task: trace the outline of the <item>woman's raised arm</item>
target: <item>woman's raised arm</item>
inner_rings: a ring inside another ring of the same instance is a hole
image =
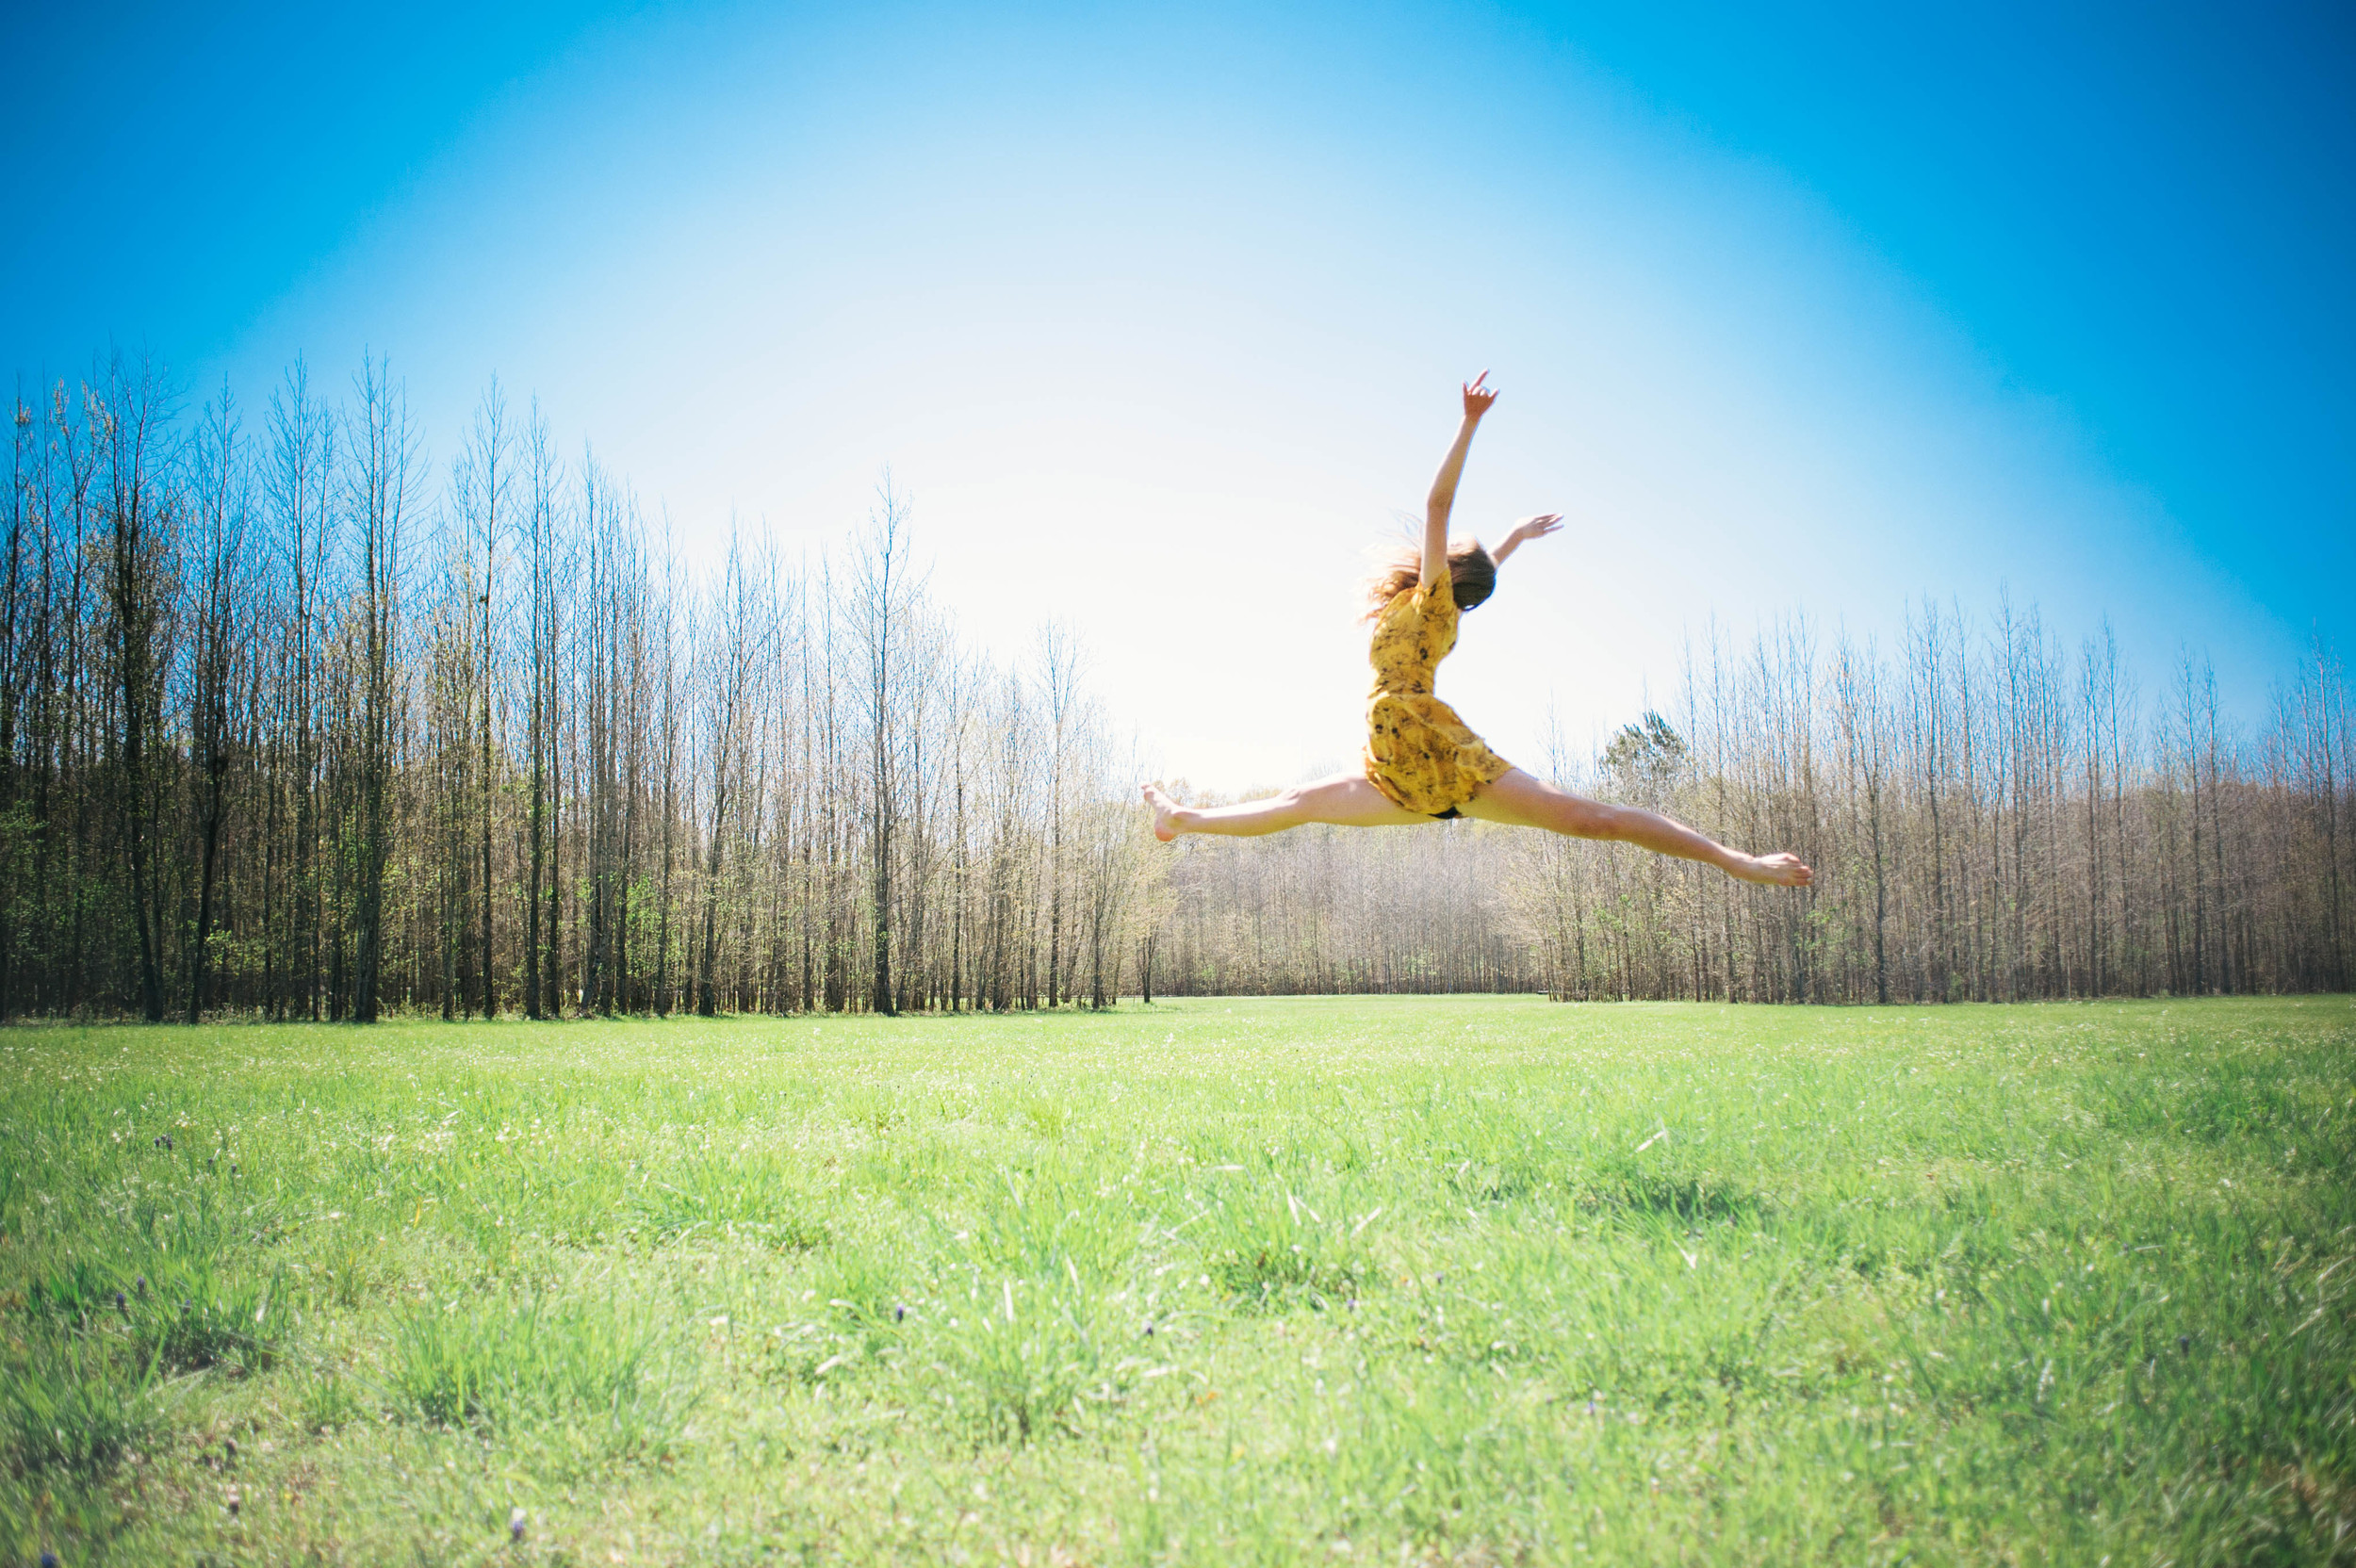
[[[1464,416],[1457,434],[1435,477],[1428,500],[1420,582],[1427,588],[1449,575],[1447,558],[1449,517],[1468,447],[1480,421],[1496,400],[1497,392],[1485,388],[1486,370],[1462,388]]]

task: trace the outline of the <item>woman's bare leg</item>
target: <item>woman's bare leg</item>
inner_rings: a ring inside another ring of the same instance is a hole
[[[1759,858],[1726,847],[1665,816],[1643,808],[1601,803],[1561,791],[1515,768],[1494,782],[1481,787],[1461,813],[1465,816],[1513,825],[1538,827],[1573,837],[1626,841],[1659,853],[1715,866],[1740,880],[1771,885],[1808,886],[1813,871],[1787,852]]]
[[[1315,822],[1351,826],[1406,825],[1430,823],[1432,819],[1397,807],[1362,775],[1341,775],[1292,789],[1270,797],[1220,808],[1196,808],[1179,806],[1153,783],[1142,786],[1143,797],[1155,812],[1155,837],[1167,842],[1182,833],[1200,833],[1228,836],[1263,836]]]

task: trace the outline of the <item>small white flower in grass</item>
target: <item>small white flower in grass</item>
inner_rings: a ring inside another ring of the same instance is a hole
[[[519,1543],[523,1540],[527,1525],[527,1515],[525,1510],[520,1507],[515,1507],[511,1510],[508,1525],[511,1541]]]

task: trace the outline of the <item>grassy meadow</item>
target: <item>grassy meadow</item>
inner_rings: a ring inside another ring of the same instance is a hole
[[[1520,997],[1185,1001],[1074,1016],[0,1030],[0,1562],[155,1563],[1171,1562],[2260,1563],[2356,1561],[2356,1004],[2346,998],[1846,1010],[1553,1004]]]

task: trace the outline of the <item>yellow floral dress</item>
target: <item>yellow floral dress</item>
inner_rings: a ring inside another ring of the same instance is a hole
[[[1445,577],[1428,588],[1421,585],[1396,595],[1378,615],[1369,651],[1376,677],[1367,708],[1368,740],[1365,756],[1366,776],[1389,800],[1408,810],[1431,816],[1453,817],[1480,785],[1500,778],[1512,767],[1465,727],[1453,710],[1433,694],[1435,667],[1455,645],[1459,617],[1449,580]]]

